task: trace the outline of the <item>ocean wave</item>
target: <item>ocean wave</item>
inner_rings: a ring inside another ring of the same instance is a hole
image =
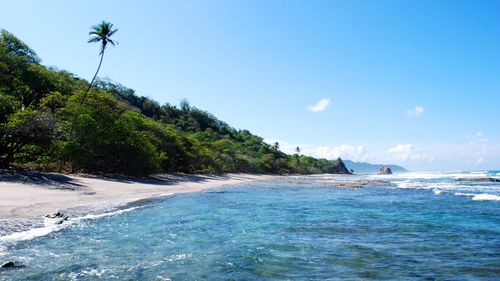
[[[387,175],[369,175],[368,177],[374,178],[395,179],[414,179],[412,180],[419,179],[426,180],[446,178],[474,178],[487,177],[489,172],[483,171],[481,172],[471,172],[473,173],[467,172],[415,172],[399,173]]]
[[[452,181],[448,182],[439,182],[411,180],[406,180],[404,181],[393,181],[393,183],[399,188],[429,189],[455,190],[458,191],[482,191],[489,190],[500,191],[500,184],[494,184],[478,182],[479,183],[469,182],[456,182]]]
[[[442,193],[443,191],[439,189],[433,189],[434,194],[438,195]]]
[[[80,217],[78,217],[74,219],[75,221],[90,220],[97,219],[105,217],[113,216],[129,212],[137,209],[141,207],[142,206],[137,206],[133,207],[122,209],[117,210],[109,212],[107,212],[99,214],[90,214]]]
[[[38,223],[38,225],[27,230],[16,231],[3,235],[4,233],[0,232],[0,256],[6,255],[9,245],[19,242],[30,240],[50,234],[85,220],[93,220],[101,218],[123,214],[143,207],[148,203],[155,199],[171,196],[174,193],[164,193],[157,197],[153,198],[147,198],[135,201],[122,203],[111,205],[99,205],[93,206],[91,210],[86,208],[76,211],[76,216],[74,213],[68,220],[61,223],[61,219],[50,219],[44,218],[42,223]]]
[[[419,189],[423,189],[432,188],[430,183],[419,182],[408,180],[404,180],[406,181],[395,181],[394,183],[398,188],[407,189],[405,188]]]
[[[473,201],[500,201],[500,195],[491,194],[485,193],[478,194],[472,193],[467,193],[457,192],[453,194],[460,196],[464,196],[471,197]]]
[[[473,196],[472,200],[477,201],[500,201],[500,197],[499,195],[487,194],[478,194],[474,196]]]
[[[484,175],[487,172],[476,172],[474,173],[452,174],[438,174],[448,176],[443,180],[439,180],[424,178],[397,179],[392,181],[398,188],[405,189],[419,189],[432,191],[435,195],[446,194],[452,194],[458,196],[465,196],[474,201],[500,201],[500,185],[496,184],[480,182],[477,183],[473,182],[459,182],[454,179],[461,178],[465,176],[470,177],[475,177]],[[431,175],[425,174],[429,177]]]
[[[67,226],[72,223],[69,220],[68,223],[58,225],[54,224],[41,227],[39,227],[24,231],[14,233],[0,237],[0,243],[11,242],[16,242],[30,240],[39,237],[47,235],[52,232],[59,230]]]
[[[486,172],[488,175],[489,176],[500,176],[500,170],[490,170]]]
[[[419,181],[407,180],[405,181],[394,181],[393,183],[399,188],[406,189],[404,188],[421,189],[433,189],[431,190],[437,189],[444,190],[469,189],[473,190],[477,188],[476,186],[470,185],[465,185],[457,183],[439,182],[425,182]]]
[[[454,195],[461,196],[469,196],[471,197],[476,195],[477,194],[469,193],[457,192],[455,193],[454,194]]]
[[[141,207],[142,206],[136,206],[130,208],[120,209],[113,211],[109,211],[104,213],[96,214],[89,214],[79,217],[71,218],[63,223],[58,225],[57,220],[45,219],[43,227],[37,227],[24,231],[16,232],[6,235],[0,237],[0,256],[7,254],[7,245],[15,243],[34,239],[40,237],[45,236],[53,232],[55,232],[85,220],[92,220],[101,218],[106,217],[118,215],[128,212],[132,211]]]

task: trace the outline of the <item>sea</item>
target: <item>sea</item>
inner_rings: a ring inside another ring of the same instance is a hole
[[[0,264],[11,260],[15,265],[12,269],[0,269],[0,280],[500,280],[500,182],[462,181],[457,179],[487,177],[500,179],[500,171],[477,172],[427,173],[407,173],[388,175],[321,175],[280,177],[266,181],[232,186],[196,193],[176,195],[107,209],[103,207],[95,210],[72,214],[67,222],[56,224],[45,218],[36,222],[0,220]],[[338,187],[339,182],[369,181],[364,188]]]

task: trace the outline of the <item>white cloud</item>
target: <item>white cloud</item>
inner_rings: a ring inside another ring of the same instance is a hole
[[[330,104],[330,99],[323,98],[314,105],[312,106],[308,106],[308,110],[312,112],[320,112],[325,110]]]
[[[274,139],[265,139],[264,141],[269,144],[273,144],[277,141],[280,145],[280,150],[288,154],[296,154],[296,148],[299,147],[301,151],[301,154],[310,156],[318,158],[323,158],[333,160],[340,156],[343,159],[347,159],[355,161],[366,161],[368,156],[366,149],[361,145],[350,145],[344,144],[337,146],[333,146],[323,145],[317,146],[298,144],[293,144],[278,140]]]
[[[388,152],[391,153],[407,153],[411,152],[412,148],[412,145],[410,144],[398,144],[394,147],[392,147],[388,149]]]
[[[467,139],[469,139],[468,143],[471,144],[483,143],[488,141],[488,140],[484,135],[482,132],[479,131],[473,135],[467,136]]]
[[[411,109],[407,110],[407,116],[410,117],[416,117],[422,115],[424,112],[424,108],[421,106],[417,106],[413,109]]]
[[[397,144],[396,146],[392,147],[387,150],[388,158],[389,161],[400,161],[404,162],[409,161],[425,161],[429,162],[434,161],[434,158],[430,158],[426,155],[421,153],[414,152],[412,144]]]
[[[281,151],[290,154],[296,153],[296,147],[300,147],[301,154],[333,160],[338,157],[355,161],[367,162],[377,164],[397,164],[414,171],[427,171],[431,170],[438,171],[490,169],[494,169],[500,165],[500,142],[495,142],[491,141],[471,144],[465,142],[460,144],[454,143],[430,143],[420,144],[402,143],[389,147],[382,144],[369,146],[344,144],[340,145],[326,145],[294,144],[274,139],[265,139],[266,143],[272,144],[279,142]],[[484,134],[477,134],[476,132],[475,136],[484,138]]]
[[[397,144],[397,145],[388,149],[387,152],[389,157],[388,158],[392,160],[401,161],[405,161],[409,159],[412,153],[412,145],[410,144]]]
[[[354,146],[352,145],[343,144],[339,146],[321,146],[305,148],[303,150],[304,153],[311,156],[319,158],[323,158],[332,160],[338,157],[342,158],[356,161],[360,161],[365,160],[366,156],[366,152],[365,148],[361,145]]]

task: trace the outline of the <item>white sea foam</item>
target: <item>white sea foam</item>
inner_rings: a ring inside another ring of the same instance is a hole
[[[96,277],[99,279],[108,270],[102,269],[103,270],[99,270],[92,268],[88,269],[84,269],[79,272],[72,272],[68,274],[67,273],[63,273],[59,276],[65,280],[80,280],[81,278],[90,277]]]
[[[0,237],[0,243],[5,242],[14,242],[30,240],[39,237],[47,235],[52,232],[59,230],[68,225],[69,225],[69,221],[68,223],[59,225],[52,224],[47,226],[34,228],[29,230],[20,232],[16,232],[11,234]]]
[[[400,188],[404,189],[409,188],[424,189],[433,188],[430,183],[421,182],[415,181],[406,180],[404,181],[394,181],[394,185],[395,183],[398,188]]]
[[[461,196],[467,196],[471,197],[476,195],[477,194],[469,193],[456,192],[455,194],[454,192],[454,195]]]
[[[191,254],[187,253],[189,254],[185,254],[171,255],[170,257],[166,258],[165,259],[166,262],[171,262],[176,261],[183,260],[187,258],[191,257]]]
[[[460,178],[475,178],[488,177],[488,173],[485,171],[481,172],[471,172],[473,173],[465,172],[416,172],[398,173],[387,175],[380,175],[376,174],[374,175],[370,175],[367,177],[378,179],[426,179],[455,178],[453,179]]]
[[[83,270],[81,271],[81,275],[86,276],[100,277],[107,271],[104,269],[98,270],[93,268],[89,268],[91,269]]]
[[[462,185],[457,183],[437,182],[426,182],[411,180],[407,180],[403,181],[394,181],[393,183],[399,188],[406,189],[404,188],[417,189],[430,189],[435,190],[433,189],[445,190],[469,189],[474,189],[477,187],[470,185]]]
[[[464,196],[471,197],[473,201],[500,201],[500,195],[491,194],[485,193],[478,194],[472,193],[467,193],[457,192],[453,194],[460,196]]]
[[[89,214],[81,217],[71,218],[63,223],[61,224],[57,224],[57,220],[53,220],[49,219],[44,220],[44,226],[40,227],[33,228],[25,231],[17,232],[7,235],[0,237],[0,256],[5,254],[6,252],[4,245],[33,239],[40,237],[45,236],[53,232],[58,231],[69,226],[82,221],[86,220],[90,220],[122,214],[140,208],[140,206],[133,207],[99,214]]]
[[[500,197],[499,195],[487,194],[477,194],[472,197],[472,200],[477,201],[500,201]]]
[[[500,193],[500,185],[492,183],[470,182],[456,181],[457,178],[476,178],[489,176],[487,171],[480,171],[482,172],[460,173],[456,172],[452,173],[409,173],[389,175],[371,175],[370,178],[384,178],[391,181],[399,188],[404,189],[422,189],[431,190],[436,196],[443,193],[450,193],[459,196],[466,196],[475,201],[500,201],[500,195],[495,195]]]
[[[113,216],[129,212],[139,208],[141,207],[139,206],[135,207],[133,207],[125,209],[121,209],[114,211],[98,214],[90,214],[80,217],[74,219],[75,221],[90,220],[97,219],[105,217]]]

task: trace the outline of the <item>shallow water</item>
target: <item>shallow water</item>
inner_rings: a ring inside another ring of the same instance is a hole
[[[500,196],[500,185],[493,183],[456,183],[454,179],[463,175],[437,174],[408,174],[389,176],[368,176],[392,181],[395,186],[369,187],[361,189],[335,188],[328,182],[347,178],[322,176],[287,178],[278,182],[259,183],[193,194],[178,195],[112,216],[105,216],[95,219],[82,219],[62,229],[37,238],[21,242],[3,241],[4,253],[0,260],[14,260],[25,266],[0,273],[1,280],[280,280],[336,280],[355,279],[432,280],[498,280],[500,276],[500,203],[495,196]],[[483,194],[491,195],[479,200],[474,200],[475,196]]]

